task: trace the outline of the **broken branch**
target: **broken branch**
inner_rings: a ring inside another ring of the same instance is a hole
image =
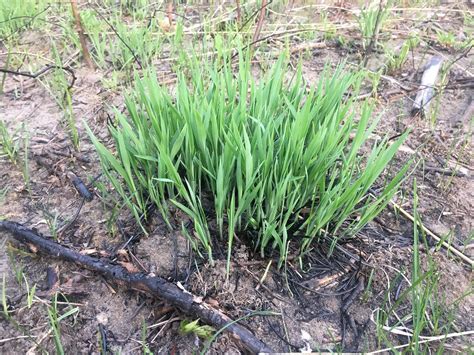
[[[40,251],[48,255],[67,261],[72,262],[80,266],[99,273],[107,279],[126,285],[131,288],[144,291],[165,301],[189,315],[198,318],[202,321],[218,329],[223,328],[244,345],[246,349],[254,353],[264,352],[271,353],[271,349],[247,329],[233,321],[221,311],[212,307],[196,296],[158,276],[152,274],[128,272],[124,267],[106,262],[77,252],[48,239],[18,223],[10,221],[0,221],[0,231],[10,232],[14,239],[22,243],[32,245]]]
[[[20,71],[10,70],[6,68],[0,68],[0,72],[8,74],[23,76],[36,79],[37,78],[48,71],[52,69],[60,69],[66,71],[70,74],[72,79],[68,86],[68,90],[72,88],[77,78],[76,77],[73,70],[70,68],[62,66],[54,65],[47,65],[42,69],[35,73],[24,72]]]

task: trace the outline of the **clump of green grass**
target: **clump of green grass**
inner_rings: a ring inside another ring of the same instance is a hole
[[[146,21],[138,15],[133,14],[133,19],[128,23],[124,22],[122,17],[118,14],[107,19],[102,13],[103,9],[96,8],[92,9],[86,9],[81,12],[84,28],[90,41],[92,49],[91,54],[97,66],[103,69],[112,66],[117,69],[121,70],[130,68],[138,64],[143,67],[151,65],[153,60],[161,53],[164,41],[166,37],[161,29],[157,20],[152,17]],[[79,38],[75,29],[71,18],[64,26],[64,35],[73,43],[76,48],[80,48]]]
[[[414,50],[419,44],[419,39],[416,35],[405,40],[398,51],[394,51],[386,47],[385,53],[386,59],[387,57],[386,68],[388,73],[392,73],[401,70],[401,69],[407,60],[409,55],[409,52]]]
[[[390,11],[391,2],[389,1],[385,4],[383,4],[379,1],[372,1],[369,5],[362,9],[357,19],[359,24],[359,28],[362,36],[362,46],[365,51],[371,45],[375,47],[377,44],[379,34],[385,23],[389,17]]]
[[[240,53],[238,68],[235,73],[226,57],[220,57],[213,63],[196,59],[190,63],[190,79],[180,72],[174,95],[160,85],[153,72],[137,80],[136,89],[125,99],[129,117],[116,111],[117,126],[110,128],[117,152],[110,151],[89,131],[90,136],[97,149],[105,172],[114,187],[138,220],[145,216],[149,204],[157,206],[166,220],[170,203],[183,211],[194,221],[193,243],[197,250],[205,251],[212,262],[213,233],[227,242],[229,259],[235,234],[244,233],[261,255],[275,249],[282,264],[291,244],[305,251],[321,238],[330,236],[334,246],[338,238],[354,233],[378,214],[393,194],[406,172],[406,166],[389,182],[378,199],[369,199],[367,192],[384,170],[407,135],[390,144],[385,140],[374,143],[365,159],[359,154],[376,125],[372,119],[372,108],[367,104],[362,105],[360,112],[348,93],[356,95],[362,75],[344,72],[340,66],[333,74],[326,70],[322,73],[318,83],[307,93],[300,70],[288,82],[284,59],[279,60],[265,77],[258,81],[252,77],[249,55]],[[217,221],[217,232],[209,230],[209,220]]]
[[[48,1],[44,0],[9,0],[9,1],[0,1],[0,39],[5,40],[19,34],[24,30],[30,27],[42,25],[44,26],[44,22],[46,15],[46,9],[48,5]]]

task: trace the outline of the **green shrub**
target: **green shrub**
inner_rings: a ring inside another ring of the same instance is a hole
[[[374,143],[365,159],[360,154],[361,148],[368,143],[368,138],[375,126],[370,120],[372,113],[371,107],[365,103],[357,115],[355,102],[348,94],[357,95],[357,88],[361,78],[359,74],[346,73],[340,67],[331,75],[327,69],[321,75],[318,83],[308,93],[299,70],[288,83],[282,58],[264,78],[257,80],[252,77],[249,58],[240,53],[238,70],[233,71],[226,59],[220,58],[214,63],[195,60],[190,64],[190,81],[181,72],[174,95],[159,85],[154,73],[138,80],[134,91],[125,99],[129,117],[117,112],[117,126],[110,128],[115,144],[116,154],[104,147],[89,130],[91,138],[99,153],[106,175],[139,221],[150,204],[155,204],[166,218],[170,202],[192,218],[194,225],[193,242],[196,249],[205,251],[212,262],[212,241],[208,221],[217,221],[217,236],[227,238],[229,258],[235,233],[243,233],[262,254],[275,248],[283,262],[290,243],[305,251],[324,233],[336,243],[337,238],[355,233],[380,212],[396,189],[406,171],[406,166],[390,181],[377,199],[369,199],[367,192],[392,158],[406,135],[391,144],[384,140]]]

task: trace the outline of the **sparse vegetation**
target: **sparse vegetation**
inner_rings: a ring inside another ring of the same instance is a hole
[[[419,231],[417,226],[421,223],[420,217],[417,211],[418,203],[417,185],[415,179],[413,205],[414,211],[413,256],[410,282],[401,270],[397,278],[392,285],[408,283],[406,289],[398,296],[393,304],[390,301],[390,294],[395,290],[389,289],[385,297],[385,305],[380,309],[376,310],[377,328],[380,345],[388,346],[387,350],[393,350],[398,349],[389,338],[388,334],[406,335],[410,341],[403,346],[402,351],[417,354],[426,353],[430,345],[427,341],[437,341],[437,353],[444,353],[444,344],[447,338],[443,338],[443,334],[448,335],[456,328],[453,316],[459,301],[472,294],[472,290],[448,304],[439,283],[440,279],[439,267],[433,257],[429,254],[424,255],[424,261],[421,256],[420,247],[429,248],[426,236],[423,231]]]

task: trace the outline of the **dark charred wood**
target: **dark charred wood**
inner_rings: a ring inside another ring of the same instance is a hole
[[[71,175],[71,180],[78,193],[87,201],[89,202],[93,200],[93,195],[81,179],[75,175],[73,175],[72,177]]]
[[[225,327],[227,331],[236,339],[240,341],[245,348],[253,353],[263,352],[268,353],[274,352],[268,346],[256,337],[251,331],[236,323],[230,324],[232,320],[221,311],[214,308],[197,297],[162,278],[153,274],[139,273],[130,273],[123,266],[115,265],[87,255],[83,255],[78,252],[61,245],[16,222],[8,221],[0,221],[0,231],[9,232],[15,240],[28,245],[33,245],[38,251],[57,258],[74,263],[80,266],[99,273],[107,279],[132,288],[144,291],[167,302],[190,316],[198,318],[203,322],[213,326],[218,329]]]

